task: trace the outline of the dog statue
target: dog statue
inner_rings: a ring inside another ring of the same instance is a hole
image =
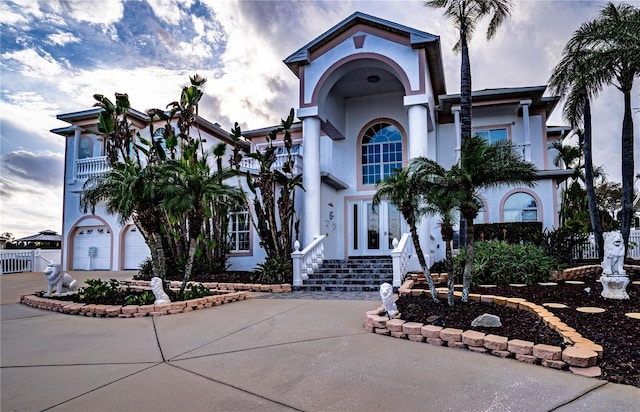
[[[162,304],[171,303],[170,299],[163,289],[163,283],[161,278],[157,277],[153,277],[150,282],[150,285],[156,299],[154,304]]]
[[[604,246],[604,259],[602,263],[603,275],[625,275],[626,271],[623,269],[625,254],[625,250],[622,236],[619,231],[605,233]]]
[[[79,289],[79,282],[67,273],[63,273],[60,265],[54,264],[49,264],[43,272],[48,282],[48,290],[46,296],[50,296],[54,285],[56,286],[56,290],[55,295],[59,295],[62,293],[66,293],[70,291],[75,291]]]
[[[393,299],[393,289],[390,284],[385,282],[386,283],[381,284],[380,289],[380,293],[383,303],[386,312],[389,319],[399,318],[400,314],[398,311],[397,306]]]

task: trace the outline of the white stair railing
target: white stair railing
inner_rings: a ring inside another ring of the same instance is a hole
[[[297,240],[294,245],[294,251],[291,255],[293,260],[293,286],[301,286],[304,280],[308,280],[308,275],[311,274],[320,267],[324,259],[324,246],[323,242],[326,236],[327,235],[320,235],[313,240],[310,244],[301,251],[300,250],[300,244]]]
[[[400,287],[402,280],[407,272],[408,263],[411,257],[413,250],[413,245],[411,241],[411,235],[408,233],[404,233],[399,241],[395,237],[392,242],[394,249],[391,254],[393,265],[393,287]]]

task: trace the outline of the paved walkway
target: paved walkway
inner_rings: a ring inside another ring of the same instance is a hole
[[[327,410],[350,411],[393,410],[404,411],[640,411],[640,389],[577,376],[570,373],[450,348],[439,347],[365,333],[363,329],[364,312],[377,306],[377,302],[357,300],[279,299],[253,299],[184,314],[151,318],[117,319],[79,317],[37,310],[16,303],[16,296],[42,289],[45,285],[41,274],[1,275],[1,411],[164,411]],[[72,272],[73,277],[126,278],[132,273],[111,274]]]

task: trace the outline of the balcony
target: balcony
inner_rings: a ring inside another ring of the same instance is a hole
[[[99,176],[107,172],[111,169],[106,156],[99,157],[95,157],[80,159],[75,160],[74,179],[76,180],[84,180],[95,177]]]
[[[260,166],[259,162],[255,159],[244,157],[241,161],[240,165],[241,169],[251,172],[257,172],[260,170]],[[302,174],[302,156],[299,154],[292,154],[294,163],[292,171],[294,175]],[[271,170],[281,170],[288,157],[285,153],[280,155],[276,155],[276,160],[272,166]]]

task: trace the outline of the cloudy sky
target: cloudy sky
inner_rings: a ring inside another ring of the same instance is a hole
[[[92,107],[94,92],[112,96],[114,92],[128,92],[133,106],[140,110],[163,106],[177,98],[189,75],[196,73],[208,78],[201,110],[204,117],[228,128],[237,120],[244,128],[257,128],[277,123],[297,102],[297,79],[281,62],[287,56],[354,12],[359,11],[441,36],[448,94],[459,93],[459,58],[451,50],[457,38],[456,32],[442,16],[442,12],[424,7],[422,1],[349,1],[103,0],[0,0],[0,7],[0,233],[11,232],[18,238],[46,229],[62,232],[63,163],[64,138],[49,132],[66,124],[55,119],[57,114],[83,110]],[[581,23],[594,17],[604,3],[598,1],[516,0],[512,15],[491,43],[485,41],[484,32],[478,31],[471,44],[473,89],[543,85],[547,82],[552,68],[560,58],[562,47]],[[620,91],[609,87],[593,104],[595,163],[605,167],[611,181],[620,181],[620,133],[623,102]],[[640,88],[637,80],[632,97],[633,108],[640,107]],[[636,142],[640,141],[640,113],[636,110],[634,115]],[[549,125],[563,124],[559,107],[550,120]],[[640,169],[638,155],[640,144],[636,143],[636,172]]]

